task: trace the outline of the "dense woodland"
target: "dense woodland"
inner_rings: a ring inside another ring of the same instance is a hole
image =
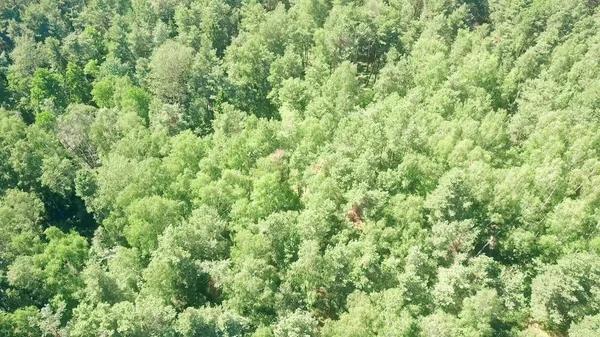
[[[245,0],[1,0],[0,9],[0,336],[5,337],[219,337],[522,337],[600,337],[600,0]]]

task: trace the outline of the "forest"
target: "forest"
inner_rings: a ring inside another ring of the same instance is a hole
[[[600,0],[0,0],[0,337],[600,337]]]

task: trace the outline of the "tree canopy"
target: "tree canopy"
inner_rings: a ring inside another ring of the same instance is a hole
[[[0,2],[0,336],[5,337],[198,337],[392,337],[600,337],[600,0],[8,0]]]

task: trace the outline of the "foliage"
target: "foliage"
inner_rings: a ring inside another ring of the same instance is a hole
[[[340,336],[469,337],[600,336],[600,81],[600,2],[596,0],[362,0],[256,0],[60,0],[0,0],[0,336],[173,336],[335,337]]]

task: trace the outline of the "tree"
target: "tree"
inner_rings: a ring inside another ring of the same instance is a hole
[[[308,313],[298,310],[283,317],[278,321],[273,330],[273,335],[276,337],[294,337],[317,336],[317,327],[318,323],[317,320]]]
[[[40,43],[35,41],[30,35],[23,35],[15,39],[15,47],[10,53],[10,57],[12,61],[8,68],[8,73],[7,77],[9,89],[24,99],[29,93],[31,82],[35,72],[42,67],[48,62],[47,58]]]
[[[133,87],[127,90],[123,96],[123,100],[120,105],[122,106],[123,110],[135,112],[136,114],[144,119],[147,125],[149,125],[149,115],[150,105],[152,101],[152,96],[148,92],[141,88],[137,87]]]
[[[73,308],[76,304],[77,296],[83,285],[80,273],[84,266],[88,251],[87,240],[74,232],[66,234],[55,227],[50,227],[43,231],[48,242],[42,250],[31,255],[20,255],[9,267],[7,277],[9,284],[17,290],[33,294],[34,303],[39,305],[51,299],[65,301],[69,308]]]
[[[83,103],[88,104],[91,100],[90,92],[91,90],[91,86],[88,82],[88,80],[84,73],[83,69],[82,69],[73,63],[69,62],[67,66],[65,78],[65,85],[68,97],[69,102],[76,103]]]
[[[0,327],[5,335],[8,337],[15,337],[20,336],[31,337],[38,336],[42,333],[37,325],[37,322],[40,318],[40,312],[36,307],[30,306],[28,307],[20,308],[11,313],[0,311]]]
[[[160,237],[158,247],[154,252],[150,263],[144,273],[145,279],[145,288],[141,291],[152,294],[170,304],[175,308],[198,307],[210,302],[214,303],[220,301],[220,294],[214,285],[214,280],[203,265],[204,262],[213,261],[218,261],[227,257],[229,252],[229,244],[226,231],[226,223],[221,220],[215,209],[203,207],[193,211],[191,217],[180,225],[170,225]]]
[[[532,283],[531,307],[533,317],[549,329],[559,332],[567,331],[572,322],[576,322],[582,319],[587,315],[597,314],[600,300],[597,295],[597,291],[600,280],[600,264],[596,255],[582,253],[566,256],[558,260],[556,264],[545,266],[543,272],[534,279]]]
[[[26,126],[22,119],[17,116],[17,114],[9,112],[0,107],[0,179],[0,188],[5,189],[16,186],[17,182],[16,177],[16,173],[10,162],[11,151],[15,144],[21,139],[25,137]]]
[[[167,199],[157,196],[150,196],[136,200],[126,208],[125,213],[128,225],[123,232],[129,244],[140,250],[141,254],[147,257],[153,251],[157,248],[159,235],[162,234],[169,224],[174,224],[180,221],[181,215],[180,216],[181,203],[176,201]]]
[[[596,316],[588,316],[584,317],[581,321],[575,324],[571,325],[569,332],[569,336],[578,337],[587,337],[597,335],[600,331],[600,318],[597,314]]]
[[[33,75],[30,97],[31,95],[31,104],[34,109],[38,111],[43,109],[54,108],[58,109],[66,107],[67,99],[64,88],[62,76],[51,72],[48,70],[40,67]]]
[[[29,255],[37,252],[41,245],[39,238],[42,232],[41,223],[45,211],[43,203],[33,194],[14,189],[6,190],[0,201],[0,237],[2,238],[0,246],[0,270],[5,270],[18,256],[25,255]]]
[[[219,308],[205,307],[197,308],[189,307],[179,315],[176,324],[178,332],[184,337],[201,336],[219,337],[232,336],[242,336],[248,329],[247,320],[236,314]]]
[[[81,104],[76,105],[70,105],[67,109],[66,113],[60,117],[58,121],[57,136],[64,147],[73,155],[79,158],[90,168],[97,166],[98,156],[96,148],[90,138],[90,129],[95,119],[96,108]]]
[[[150,82],[149,87],[153,94],[166,103],[175,104],[184,104],[188,102],[189,95],[188,88],[188,81],[191,75],[191,68],[194,56],[194,50],[175,41],[169,40],[156,49],[151,56],[149,65],[150,69]]]

